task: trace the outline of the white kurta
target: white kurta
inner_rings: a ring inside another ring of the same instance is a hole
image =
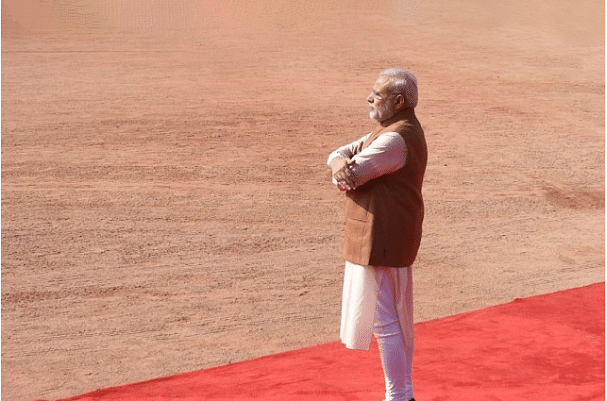
[[[400,268],[361,266],[346,261],[342,299],[342,308],[340,338],[347,348],[353,349],[368,350],[370,346],[373,333],[373,328],[377,313],[388,313],[377,309],[379,291],[391,291],[390,297],[394,297],[394,305],[406,346],[412,346],[414,337],[413,315],[412,272],[411,267]],[[393,285],[382,285],[383,280],[391,280]]]
[[[384,323],[397,315],[403,337],[407,346],[412,346],[414,334],[413,325],[412,280],[411,267],[393,268],[362,266],[346,262],[342,300],[341,339],[347,348],[368,350],[372,339],[374,322],[378,313],[383,314],[380,320]],[[366,148],[361,150],[363,144],[370,137],[370,133],[349,144],[342,146],[330,154],[327,162],[328,166],[337,157],[353,160],[352,171],[357,179],[356,187],[376,177],[396,171],[404,166],[407,160],[407,146],[401,135],[395,132],[389,132],[381,135]],[[378,295],[380,290],[388,292],[382,299],[394,299],[394,309],[389,311],[378,308]],[[382,285],[382,280],[391,280],[392,285]]]

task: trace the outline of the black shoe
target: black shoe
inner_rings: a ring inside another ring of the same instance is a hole
[[[415,399],[413,398],[408,401],[415,401]],[[386,399],[382,400],[380,401],[386,401],[384,400]]]

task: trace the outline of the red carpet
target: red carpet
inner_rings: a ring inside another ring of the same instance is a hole
[[[416,352],[414,362],[415,397],[419,401],[446,401],[450,400],[497,401],[543,400],[548,401],[585,401],[605,399],[605,344],[604,340],[605,318],[605,283],[524,299],[478,311],[416,324]],[[68,399],[63,401],[105,401],[242,400],[380,400],[383,396],[383,377],[376,345],[368,352],[346,350],[336,342],[210,369],[101,390]]]

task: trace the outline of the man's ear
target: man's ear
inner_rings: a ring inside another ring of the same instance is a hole
[[[406,104],[406,102],[404,96],[400,94],[398,94],[397,97],[397,107],[399,110],[405,108]]]

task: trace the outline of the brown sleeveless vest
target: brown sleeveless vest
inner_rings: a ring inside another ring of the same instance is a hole
[[[405,109],[381,124],[370,136],[359,151],[367,147],[382,134],[388,132],[398,132],[403,138],[407,147],[407,156],[405,166],[394,172],[377,177],[357,188],[346,193],[345,204],[345,231],[343,251],[343,258],[355,264],[388,267],[406,267],[412,265],[416,257],[421,241],[424,207],[421,189],[427,161],[427,147],[423,130],[412,109]]]

